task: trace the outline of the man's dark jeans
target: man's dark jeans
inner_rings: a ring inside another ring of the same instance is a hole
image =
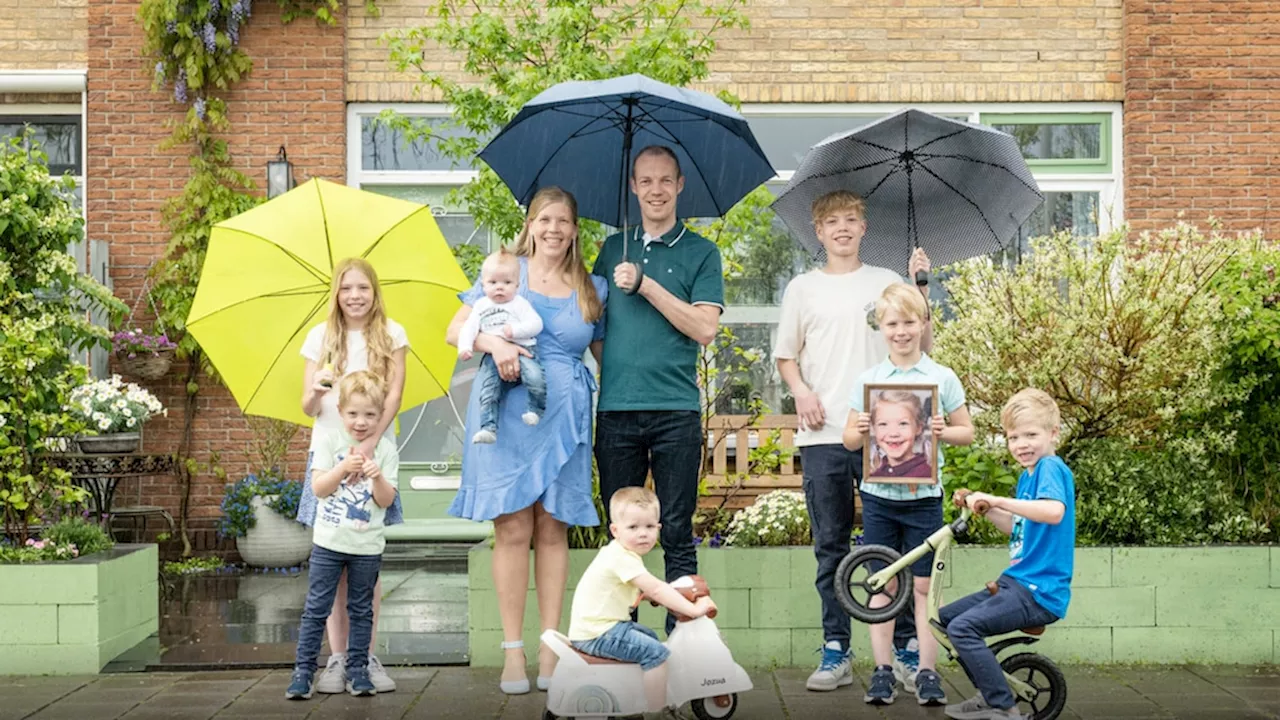
[[[669,582],[681,576],[698,572],[692,522],[696,508],[703,438],[699,411],[606,411],[597,413],[595,452],[600,477],[601,495],[607,514],[611,494],[624,487],[643,486],[647,475],[652,471],[655,491],[661,506],[660,521],[662,525],[659,538],[665,558],[665,579]],[[665,625],[668,635],[674,627],[675,617],[669,614]]]
[[[344,568],[347,572],[349,632],[346,666],[349,670],[363,670],[367,667],[373,628],[373,596],[381,565],[381,555],[355,555],[336,552],[313,545],[308,572],[308,592],[302,616],[294,668],[315,672],[328,617],[332,609],[338,584]]]
[[[849,649],[851,620],[835,597],[835,574],[841,560],[849,553],[854,522],[854,500],[857,484],[862,475],[863,451],[850,451],[837,444],[804,446],[799,449],[803,471],[802,486],[808,508],[818,568],[815,585],[821,600],[824,642],[838,641],[843,649]],[[894,642],[896,648],[903,648],[916,636],[913,617],[909,608],[896,620]]]
[[[986,638],[1011,632],[1022,628],[1049,624],[1059,619],[1038,604],[1029,590],[1002,573],[997,582],[999,591],[993,596],[986,589],[974,593],[941,608],[939,612],[939,620],[955,648],[960,664],[973,684],[991,707],[1006,709],[1013,707],[1015,702],[998,660],[986,642]]]

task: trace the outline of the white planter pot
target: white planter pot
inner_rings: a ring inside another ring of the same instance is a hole
[[[254,526],[248,530],[245,536],[237,540],[237,548],[245,563],[252,566],[273,568],[297,566],[308,558],[312,547],[312,534],[311,529],[281,515],[265,505],[272,498],[263,496],[255,496],[251,502],[256,520]]]

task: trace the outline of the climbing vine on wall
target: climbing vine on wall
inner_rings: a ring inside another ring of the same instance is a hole
[[[201,371],[213,378],[215,372],[192,335],[185,333],[185,322],[195,293],[213,225],[249,209],[261,202],[255,182],[235,167],[224,138],[230,131],[225,97],[237,81],[252,70],[253,61],[240,44],[253,12],[253,0],[143,0],[138,15],[145,34],[143,54],[154,60],[153,88],[168,94],[184,109],[161,148],[188,147],[190,174],[181,195],[168,200],[162,212],[171,235],[164,252],[148,272],[148,294],[157,316],[156,325],[179,340],[178,356],[185,361],[185,423],[177,454],[182,493],[180,499],[180,530],[184,557],[192,552],[187,526],[191,482],[200,469],[193,456],[192,439]],[[284,23],[306,16],[333,27],[342,8],[341,0],[276,0]],[[377,14],[374,0],[363,1],[369,14]],[[222,480],[226,475],[213,461],[211,471]]]

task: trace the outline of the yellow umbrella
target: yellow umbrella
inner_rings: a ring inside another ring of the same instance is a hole
[[[309,329],[327,318],[332,268],[345,257],[364,257],[378,273],[387,316],[405,326],[410,344],[402,408],[410,408],[446,394],[455,365],[457,352],[444,341],[447,325],[461,303],[455,295],[469,286],[428,207],[321,180],[316,178],[262,205],[215,225],[187,324],[244,413],[309,425],[313,422],[300,408],[305,361],[298,353]]]

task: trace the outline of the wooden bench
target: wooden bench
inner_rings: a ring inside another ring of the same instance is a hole
[[[706,508],[722,507],[735,510],[750,506],[758,496],[780,489],[802,492],[802,471],[800,455],[794,443],[798,420],[796,415],[768,415],[760,417],[754,425],[748,426],[749,417],[741,415],[714,415],[708,422],[708,437],[703,439],[707,446],[705,476],[707,493],[699,498],[699,506]],[[778,444],[782,453],[779,466],[775,472],[758,472],[750,466],[750,450],[766,442],[773,431],[778,432]],[[855,495],[855,521],[860,515],[860,503]]]

